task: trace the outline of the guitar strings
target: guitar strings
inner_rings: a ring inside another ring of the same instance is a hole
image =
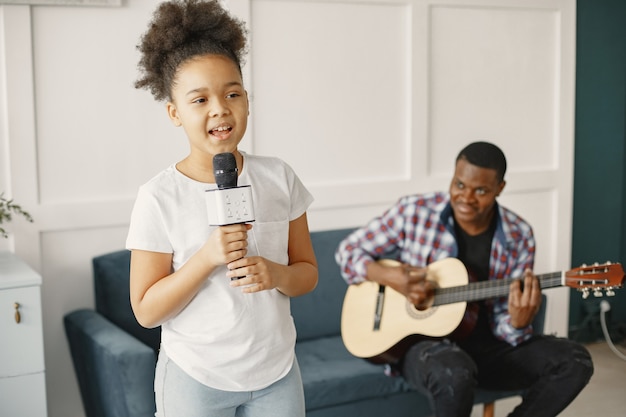
[[[520,278],[507,278],[494,280],[475,282],[470,283],[466,285],[440,288],[435,289],[435,297],[433,303],[434,306],[467,301],[468,302],[497,297],[504,296],[509,293],[509,287],[512,282],[516,280],[520,280]],[[541,288],[549,288],[561,285],[562,272],[556,272],[537,276]]]

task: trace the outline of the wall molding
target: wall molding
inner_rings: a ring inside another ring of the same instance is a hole
[[[70,6],[121,6],[123,0],[0,0],[0,5],[4,4],[19,5],[47,5]]]

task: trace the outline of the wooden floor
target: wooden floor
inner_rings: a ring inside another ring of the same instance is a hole
[[[590,382],[569,407],[560,414],[561,417],[621,417],[626,416],[626,361],[615,354],[605,341],[586,345],[592,355],[594,363],[594,374]],[[495,417],[506,417],[522,399],[518,397],[495,402]],[[476,406],[473,410],[471,417],[482,417],[482,406]],[[615,347],[626,356],[626,344],[622,342]]]

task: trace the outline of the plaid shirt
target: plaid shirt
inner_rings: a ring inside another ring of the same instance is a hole
[[[357,284],[365,280],[367,264],[383,257],[390,257],[419,268],[441,259],[457,256],[458,250],[454,230],[454,221],[448,193],[431,193],[403,197],[380,217],[375,218],[363,227],[353,232],[340,243],[335,255],[337,262],[340,266],[342,275],[348,284]],[[532,269],[534,262],[535,244],[532,229],[521,217],[497,204],[497,225],[492,244],[489,274],[490,280],[521,276],[526,268]],[[529,338],[532,333],[532,326],[518,330],[511,325],[508,310],[508,296],[486,301],[490,308],[489,317],[492,330],[496,337],[514,346]]]

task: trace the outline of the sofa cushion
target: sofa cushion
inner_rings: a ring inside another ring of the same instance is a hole
[[[297,331],[298,341],[310,340],[319,337],[340,335],[341,310],[347,285],[341,276],[339,267],[336,263],[334,257],[335,250],[343,238],[347,236],[353,229],[338,229],[340,230],[318,231],[311,233],[311,238],[318,264],[319,280],[315,290],[305,295],[291,299],[291,310]]]
[[[296,353],[303,380],[307,410],[311,410],[368,399],[388,396],[394,394],[411,391],[408,385],[402,378],[390,377],[386,376],[382,366],[373,364],[353,356],[346,350],[340,336],[334,336],[299,342],[296,345]]]
[[[95,257],[93,260],[95,303],[97,311],[109,320],[156,351],[160,343],[160,327],[151,329],[143,328],[136,320],[130,304],[129,276],[130,272],[130,251],[122,250]]]

